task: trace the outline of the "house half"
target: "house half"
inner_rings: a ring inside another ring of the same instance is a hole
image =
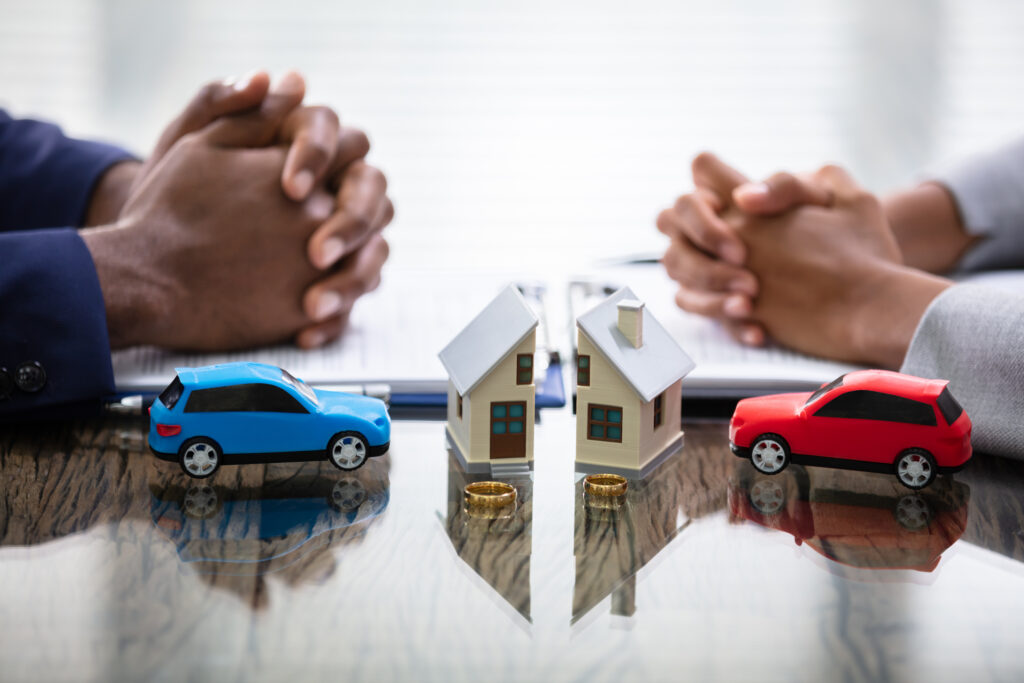
[[[467,472],[515,471],[528,468],[533,459],[533,437],[535,409],[534,357],[538,319],[517,288],[510,285],[494,298],[440,353],[439,358],[449,374],[447,405],[447,438],[460,462]]]
[[[622,288],[577,319],[577,398],[576,469],[580,471],[617,473],[630,477],[643,477],[682,446],[681,417],[681,380],[696,366],[692,360],[628,288]]]

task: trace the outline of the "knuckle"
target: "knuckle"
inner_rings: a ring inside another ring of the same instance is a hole
[[[303,154],[305,165],[317,169],[321,169],[327,166],[330,161],[332,151],[321,142],[313,139],[307,133],[303,133],[296,137],[296,144],[303,144]]]
[[[693,194],[685,194],[678,197],[674,205],[674,210],[677,214],[682,215],[691,212],[695,202],[695,198]]]
[[[388,182],[385,174],[378,168],[371,166],[369,167],[369,176],[373,183],[378,186],[382,194],[386,192],[388,186]]]
[[[218,81],[213,81],[202,86],[193,101],[197,108],[203,108],[212,106],[219,97],[223,87],[222,83]]]
[[[663,209],[658,215],[656,219],[656,227],[662,232],[668,234],[672,229],[673,224],[672,217],[672,209]]]
[[[366,212],[361,211],[352,213],[350,219],[350,228],[352,233],[359,235],[369,232],[372,226],[370,218]]]
[[[843,169],[838,165],[833,163],[829,163],[819,167],[818,174],[827,178],[834,178],[844,173]]]
[[[717,158],[711,151],[703,150],[696,155],[693,160],[691,166],[693,171],[697,172],[708,168],[717,161]]]
[[[371,145],[370,141],[366,134],[361,130],[357,129],[350,129],[350,134],[353,138],[353,146],[359,157],[365,156],[370,151]]]
[[[336,129],[340,128],[340,119],[337,113],[331,108],[324,105],[315,105],[310,107],[311,116],[320,123]]]

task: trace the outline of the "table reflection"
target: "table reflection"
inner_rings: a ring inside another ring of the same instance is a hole
[[[632,617],[636,611],[636,574],[696,519],[716,512],[724,506],[724,490],[727,471],[719,449],[691,446],[674,455],[643,479],[630,480],[626,495],[616,498],[593,496],[585,492],[583,477],[578,479],[575,489],[575,579],[571,623],[576,624],[606,597],[611,596],[611,613],[617,616]]]
[[[515,620],[523,619],[527,626],[531,623],[530,564],[532,549],[532,500],[533,484],[529,476],[499,478],[515,487],[517,495],[514,504],[500,508],[468,508],[464,502],[464,488],[468,483],[493,479],[490,475],[466,473],[453,453],[448,449],[448,479],[447,510],[442,519],[448,536],[457,555],[470,568],[492,589],[501,597],[501,604],[512,608],[510,615]]]
[[[940,477],[927,489],[912,492],[885,476],[793,465],[778,475],[769,476],[758,473],[747,461],[736,461],[730,482],[728,498],[730,521],[740,523],[747,521],[792,535],[797,544],[804,544],[831,561],[849,567],[870,570],[908,569],[923,572],[934,572],[944,551],[963,535],[967,525],[970,490],[968,486],[949,477]]]
[[[150,468],[150,518],[162,537],[173,544],[184,568],[205,578],[211,585],[227,588],[248,599],[254,594],[252,579],[273,573],[292,585],[320,579],[334,572],[335,558],[328,550],[359,541],[372,523],[386,508],[389,501],[389,456],[382,456],[351,472],[341,472],[325,461],[267,468],[266,477],[254,483],[194,480],[171,468]]]

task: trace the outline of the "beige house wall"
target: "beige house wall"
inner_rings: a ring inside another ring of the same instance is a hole
[[[471,413],[471,405],[469,400],[464,397],[462,418],[458,418],[458,393],[453,382],[449,379],[448,386],[447,411],[447,429],[450,436],[455,441],[460,452],[464,454],[469,454],[469,429]]]
[[[498,461],[503,463],[530,462],[533,458],[534,427],[535,419],[535,389],[536,375],[533,383],[526,385],[516,385],[516,359],[519,354],[535,355],[536,338],[534,330],[516,348],[509,352],[481,382],[469,394],[463,396],[463,416],[461,420],[457,417],[457,394],[453,384],[449,382],[447,415],[449,432],[456,441],[468,462],[490,462],[490,406],[492,402],[524,401],[526,405],[525,418],[526,458],[503,458]]]
[[[640,470],[678,437],[681,426],[681,378],[664,391],[663,424],[655,430],[653,425],[654,411],[653,401],[644,402],[618,370],[578,327],[578,354],[590,356],[591,378],[590,386],[577,386],[576,461],[591,465]],[[590,404],[623,406],[623,442],[619,443],[591,440],[587,433],[588,408]]]
[[[639,468],[640,441],[639,436],[639,422],[641,410],[641,400],[633,389],[606,357],[582,331],[578,329],[578,354],[590,356],[590,386],[577,386],[576,461],[594,465],[627,468]],[[588,407],[592,404],[621,406],[623,410],[622,443],[592,440],[588,438],[587,431]]]
[[[654,401],[643,403],[641,411],[641,421],[639,458],[641,468],[657,456],[670,444],[677,439],[681,429],[681,378],[666,389],[663,395],[662,424],[655,430],[654,425]]]

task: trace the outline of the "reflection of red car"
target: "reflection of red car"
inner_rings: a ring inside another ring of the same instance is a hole
[[[806,473],[797,467],[790,470],[795,476],[765,477],[751,471],[739,472],[729,481],[728,500],[731,519],[748,520],[792,535],[798,544],[805,543],[822,555],[847,566],[870,569],[912,569],[929,573],[936,568],[943,552],[959,539],[966,528],[969,488],[952,480],[948,487],[937,486],[927,492],[899,494],[877,479],[855,482],[828,478],[823,486],[811,484]]]
[[[922,488],[931,483],[937,473],[953,472],[962,468],[971,457],[971,420],[950,393],[945,380],[929,380],[882,370],[867,370],[849,373],[811,393],[791,393],[745,399],[738,403],[730,424],[730,443],[735,454],[750,459],[756,469],[765,474],[781,472],[790,462],[896,474],[900,482],[912,489]]]

